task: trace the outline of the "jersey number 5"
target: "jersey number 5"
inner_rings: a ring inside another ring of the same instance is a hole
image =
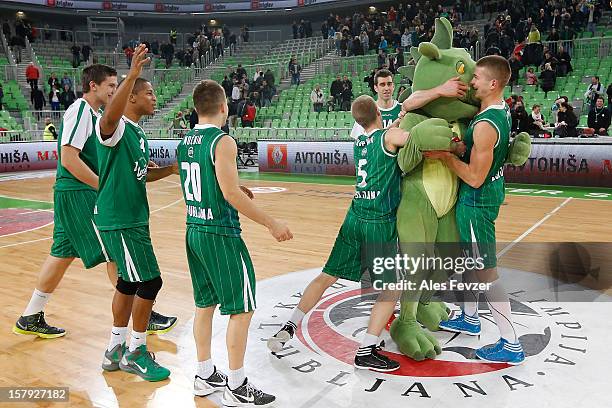
[[[184,185],[184,190],[186,199],[190,201],[194,201],[201,202],[201,190],[200,167],[199,163],[195,163],[181,162],[181,169],[185,171],[186,175]]]
[[[367,173],[363,168],[367,163],[367,159],[360,159],[358,162],[357,176],[362,178],[360,182],[356,186],[360,188],[365,188],[367,185],[366,177],[367,179]]]

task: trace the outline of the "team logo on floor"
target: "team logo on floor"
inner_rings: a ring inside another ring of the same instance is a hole
[[[436,406],[436,401],[457,402],[468,398],[479,406],[503,401],[514,406],[531,406],[534,397],[557,402],[556,406],[575,406],[582,391],[578,390],[561,398],[561,393],[568,391],[567,382],[569,378],[592,377],[594,364],[599,363],[590,342],[596,338],[595,350],[605,341],[606,329],[599,329],[593,314],[594,309],[612,311],[611,302],[590,303],[560,303],[523,290],[510,288],[513,320],[527,357],[526,362],[520,366],[482,362],[475,355],[476,348],[493,343],[499,338],[499,331],[483,301],[479,313],[482,325],[482,336],[475,337],[441,331],[434,333],[444,350],[436,359],[416,362],[402,355],[387,332],[383,333],[386,354],[401,362],[401,369],[392,373],[379,373],[354,369],[352,364],[356,350],[366,329],[376,294],[363,293],[359,285],[341,280],[327,291],[323,300],[304,318],[293,340],[267,361],[289,384],[299,384],[313,388],[309,393],[321,393],[320,399],[308,406],[329,406],[325,402],[336,402],[349,392],[351,400],[337,406],[357,407],[394,406],[401,403],[419,407]],[[258,308],[252,326],[257,328],[263,348],[268,337],[281,327],[299,301],[303,289],[320,270],[311,270],[258,282]],[[525,284],[526,280],[541,280],[545,277],[519,271],[512,271],[515,282]],[[292,393],[288,385],[286,398],[299,404],[299,395]],[[285,295],[279,297],[279,287]],[[587,392],[581,398],[591,398]]]
[[[0,208],[0,236],[7,236],[34,230],[48,225],[53,222],[53,212],[49,210],[22,208]]]

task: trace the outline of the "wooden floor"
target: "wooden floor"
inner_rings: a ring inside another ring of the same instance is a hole
[[[113,289],[108,281],[103,265],[86,271],[79,260],[70,268],[46,309],[47,321],[65,328],[69,334],[62,339],[42,340],[11,334],[11,327],[26,305],[35,284],[40,265],[48,253],[51,243],[52,225],[28,232],[0,238],[1,281],[0,296],[0,386],[65,386],[70,388],[70,406],[181,407],[196,406],[201,407],[216,406],[207,400],[191,396],[192,378],[182,375],[185,366],[192,366],[194,361],[181,361],[180,350],[192,341],[189,323],[194,311],[191,287],[184,250],[185,210],[178,184],[178,177],[172,177],[149,185],[152,239],[164,280],[164,285],[156,305],[156,311],[179,316],[179,324],[172,332],[160,337],[150,336],[148,342],[160,361],[174,372],[170,380],[157,384],[147,383],[123,373],[103,373],[100,367],[102,354],[112,322],[110,307]],[[252,256],[258,280],[301,270],[322,266],[330,250],[351,198],[353,187],[347,186],[253,181],[244,181],[247,186],[274,186],[287,188],[283,193],[256,194],[256,202],[266,211],[287,222],[295,237],[293,241],[281,244],[276,243],[264,228],[242,218],[243,235]],[[511,242],[530,232],[520,240],[524,242],[611,241],[609,221],[612,212],[612,201],[508,196],[497,223],[498,241]],[[52,201],[52,178],[0,182],[0,195],[29,199]],[[513,261],[523,266],[528,261],[518,254]],[[37,406],[53,406],[48,403]]]

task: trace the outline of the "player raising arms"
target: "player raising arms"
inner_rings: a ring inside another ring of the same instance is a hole
[[[294,335],[298,325],[303,318],[320,300],[324,292],[340,278],[359,282],[365,269],[369,269],[371,281],[381,280],[380,276],[375,275],[368,261],[375,257],[395,257],[397,250],[396,212],[400,201],[400,182],[401,174],[396,158],[398,149],[404,146],[409,136],[408,132],[396,127],[387,130],[383,129],[382,116],[374,100],[369,96],[364,95],[357,98],[352,104],[352,114],[358,124],[365,130],[354,142],[354,152],[357,178],[356,183],[356,192],[327,262],[322,273],[309,284],[287,323],[273,336],[267,341],[270,351],[279,352]],[[400,293],[383,290],[379,295],[372,309],[368,328],[355,358],[355,367],[380,371],[393,371],[399,368],[399,363],[379,353],[378,339],[394,309]]]
[[[379,69],[374,76],[374,89],[377,95],[376,104],[381,114],[382,122],[382,128],[389,128],[399,117],[401,111],[402,105],[393,97],[395,88],[393,80],[393,74],[388,69]],[[357,122],[355,122],[350,134],[353,139],[355,139],[364,133],[363,127]]]
[[[117,263],[119,275],[113,300],[112,308],[114,322],[102,367],[108,371],[120,370],[136,374],[149,381],[162,381],[170,375],[170,371],[156,363],[146,347],[146,330],[153,303],[162,284],[159,268],[152,246],[149,229],[149,209],[146,192],[146,183],[174,174],[178,174],[178,166],[156,167],[148,168],[149,152],[147,137],[138,124],[142,116],[154,114],[156,99],[151,83],[139,77],[143,66],[150,61],[146,56],[147,48],[142,44],[135,49],[130,70],[96,126],[100,178],[95,217],[102,241],[110,258]],[[131,314],[132,320],[132,333],[128,351],[125,346],[127,329]]]
[[[66,335],[64,329],[51,326],[46,323],[43,310],[74,258],[80,258],[87,269],[92,268],[101,263],[106,263],[108,277],[114,287],[117,281],[117,266],[109,260],[100,243],[93,220],[98,182],[98,161],[94,128],[99,118],[98,113],[100,107],[109,103],[117,87],[117,73],[115,69],[101,64],[92,64],[82,71],[83,97],[78,99],[65,111],[59,131],[58,146],[59,157],[54,188],[54,221],[53,244],[49,255],[41,268],[36,287],[28,304],[22,315],[13,327],[13,333],[35,335],[42,338],[54,338]],[[168,332],[176,322],[176,317],[169,317],[153,312],[147,330],[151,333]]]
[[[198,124],[181,141],[177,150],[183,193],[187,209],[186,250],[192,281],[196,311],[194,323],[194,335],[197,349],[198,367],[194,385],[194,393],[200,396],[209,395],[216,391],[224,391],[222,401],[225,406],[265,406],[274,402],[275,397],[256,388],[246,378],[243,365],[249,327],[255,304],[255,278],[253,266],[249,253],[241,236],[239,213],[268,228],[272,236],[279,242],[291,239],[292,235],[287,227],[270,217],[251,202],[252,194],[248,189],[240,187],[236,163],[237,149],[235,141],[222,130],[228,115],[228,108],[224,89],[214,81],[206,80],[198,84],[193,91],[194,106],[198,115]],[[213,314],[218,304],[222,315],[230,315],[226,336],[229,365],[229,378],[217,370],[211,359],[211,343]]]
[[[508,152],[511,127],[510,111],[503,98],[503,91],[510,78],[510,68],[507,60],[498,56],[485,56],[477,62],[474,76],[471,82],[476,97],[481,100],[480,111],[472,120],[463,140],[467,148],[462,160],[448,152],[438,152],[424,153],[426,157],[440,159],[461,178],[456,214],[462,247],[472,258],[481,257],[484,261],[484,269],[464,273],[464,280],[490,283],[489,289],[484,292],[486,301],[501,334],[499,342],[478,349],[475,354],[485,361],[519,364],[524,361],[525,356],[512,321],[510,299],[501,284],[497,272],[495,221],[505,197],[503,169]],[[470,335],[480,335],[481,328],[478,312],[479,292],[469,291],[460,316],[440,324],[441,328]]]

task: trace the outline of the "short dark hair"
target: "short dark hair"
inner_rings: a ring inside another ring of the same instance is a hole
[[[501,82],[502,88],[506,86],[510,78],[511,72],[509,64],[507,60],[503,57],[496,55],[490,55],[482,58],[477,61],[476,66],[485,68],[490,74],[492,78],[497,80]]]
[[[144,78],[140,77],[138,78],[137,78],[132,89],[132,94],[136,94],[138,93],[144,88],[145,84],[150,83],[150,81]]]
[[[226,100],[225,90],[216,82],[212,80],[204,80],[197,84],[193,91],[193,100],[194,106],[198,114],[203,116],[214,115],[219,112],[219,108]]]
[[[117,76],[117,71],[113,68],[109,66],[101,64],[93,64],[83,69],[82,76],[82,87],[83,93],[88,93],[90,90],[90,82],[94,82],[95,84],[100,85],[106,78],[110,77]]]
[[[596,101],[601,99],[604,103],[605,101],[605,100],[603,96],[600,95],[596,97],[595,100]]]
[[[387,69],[381,69],[377,71],[374,77],[374,84],[377,85],[378,85],[378,79],[380,78],[384,78],[393,77],[393,76],[392,72]]]
[[[352,105],[351,110],[352,115],[356,122],[364,128],[366,128],[376,121],[377,116],[378,108],[373,98],[367,95],[362,95],[355,99]]]

